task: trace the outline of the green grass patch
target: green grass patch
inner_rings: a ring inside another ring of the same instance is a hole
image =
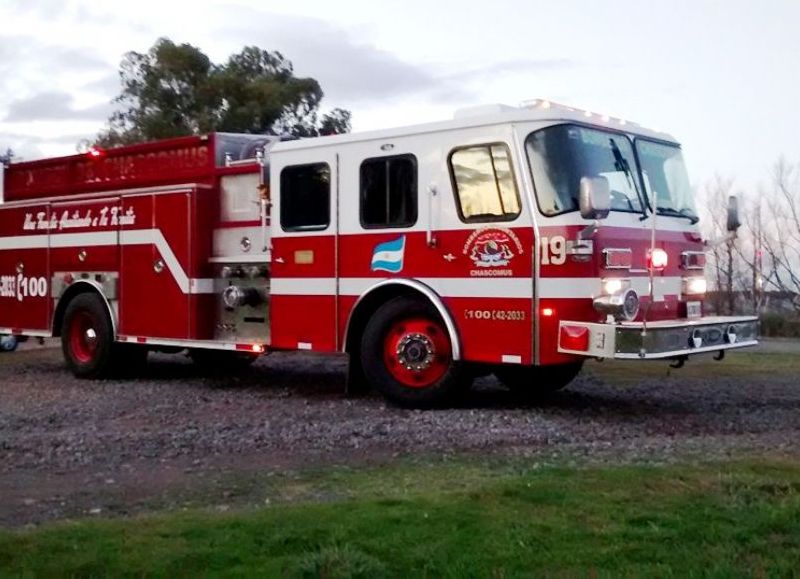
[[[702,355],[691,357],[681,369],[670,368],[671,361],[623,361],[619,360],[599,362],[592,360],[585,365],[584,371],[601,378],[609,383],[622,384],[632,384],[646,379],[659,378],[690,379],[716,377],[762,377],[766,375],[794,375],[800,373],[800,356],[783,353],[764,353],[743,350],[730,352],[723,361],[715,361],[711,354]]]
[[[492,463],[473,461],[431,464],[399,464],[362,470],[339,469],[311,476],[302,482],[305,493],[312,488],[328,497],[325,501],[305,501],[225,514],[202,511],[113,520],[91,520],[54,524],[28,531],[0,532],[0,576],[97,576],[101,575],[158,576],[372,577],[669,576],[792,576],[800,559],[800,465],[778,462],[749,462],[696,466],[592,468],[588,469],[534,468],[519,462],[497,460]]]
[[[760,316],[761,324],[761,335],[771,337],[800,338],[800,318],[795,314],[764,313]]]

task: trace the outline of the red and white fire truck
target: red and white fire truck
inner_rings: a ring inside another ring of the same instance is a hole
[[[187,351],[197,363],[220,367],[244,364],[263,353],[286,350],[350,354],[350,382],[372,385],[398,404],[424,406],[445,403],[478,373],[493,372],[512,389],[540,391],[566,386],[587,358],[670,359],[682,363],[688,355],[756,345],[757,318],[703,316],[705,249],[680,148],[672,137],[628,122],[537,100],[519,108],[495,105],[459,111],[453,120],[404,128],[299,140],[221,133],[161,141],[65,157],[11,164],[5,172],[0,200],[0,334],[61,338],[66,363],[78,377],[97,377],[144,363],[148,350]],[[730,230],[737,228],[735,211],[730,213]]]

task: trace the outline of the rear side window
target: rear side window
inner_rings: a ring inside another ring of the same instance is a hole
[[[451,153],[450,160],[451,176],[455,187],[460,217],[466,222],[510,221],[520,215],[520,200],[511,164],[508,147],[503,144],[489,144],[462,148]]]
[[[280,219],[282,228],[287,231],[296,230],[318,230],[325,229],[330,223],[330,167],[325,163],[290,166],[286,167],[282,170],[280,178]]]
[[[360,218],[363,228],[387,228],[412,226],[417,220],[417,166],[415,157],[410,155],[365,159],[360,168]]]

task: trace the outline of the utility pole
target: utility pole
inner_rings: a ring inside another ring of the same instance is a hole
[[[762,204],[761,198],[759,195],[756,211],[753,235],[753,249],[754,253],[753,260],[753,265],[752,296],[754,313],[759,314],[763,299],[763,279],[762,275],[763,267],[762,262],[763,258],[762,231],[762,220],[761,216]]]
[[[734,267],[734,240],[732,239],[727,242],[728,263],[727,268],[727,282],[728,310],[728,315],[733,315],[735,310],[735,302],[734,285],[733,281],[734,275],[733,269]]]

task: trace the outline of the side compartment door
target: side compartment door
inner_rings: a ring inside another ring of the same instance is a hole
[[[337,200],[337,155],[330,151],[314,151],[312,155],[307,151],[287,152],[272,158],[271,187],[274,206],[272,214],[272,273],[270,313],[272,346],[276,348],[332,351],[336,350],[336,299],[338,288],[336,274],[337,217],[335,208]]]
[[[23,331],[45,333],[50,331],[52,304],[50,289],[49,255],[48,244],[49,232],[53,222],[48,203],[15,208],[0,208],[0,229],[4,236],[0,238],[0,327],[4,331]]]
[[[100,273],[116,275],[119,270],[119,221],[120,201],[118,197],[100,199],[57,203],[51,205],[52,212],[59,225],[53,230],[50,240],[50,263],[52,274],[57,281],[66,273]],[[110,300],[115,299],[116,295],[107,295]]]
[[[120,318],[119,331],[120,335],[175,339],[187,339],[189,335],[189,321],[191,282],[189,275],[190,246],[191,190],[166,193],[122,197],[120,244],[121,250]]]

